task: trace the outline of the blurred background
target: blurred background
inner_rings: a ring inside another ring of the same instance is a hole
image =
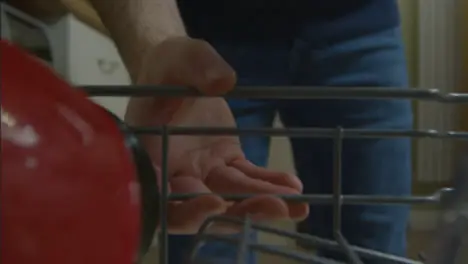
[[[15,9],[2,9],[2,36],[7,38],[31,51],[50,65],[61,75],[75,85],[95,85],[130,84],[128,74],[115,48],[97,14],[86,0],[26,0],[17,2]],[[468,92],[468,0],[399,0],[406,50],[412,86],[416,88],[437,88],[444,92]],[[447,141],[419,140],[414,143],[414,194],[428,195],[445,186],[450,186],[450,180],[458,153],[467,147],[453,144]],[[465,108],[426,103],[414,103],[416,116],[415,128],[420,129],[455,130],[468,130],[468,109]],[[413,209],[409,234],[410,256],[415,257],[418,252],[423,249],[430,238],[436,223],[437,206],[420,206]],[[270,164],[271,168],[294,173],[289,143],[285,138],[274,138],[271,149]],[[93,99],[120,115],[124,114],[127,98],[108,98]],[[293,242],[274,237],[263,237],[264,241],[277,245],[294,246]],[[295,228],[293,223],[277,223],[280,227],[293,230]],[[156,263],[153,258],[156,251],[150,254],[148,263]],[[286,263],[271,258],[270,263]]]

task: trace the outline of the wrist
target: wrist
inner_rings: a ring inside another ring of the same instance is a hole
[[[166,41],[175,38],[186,37],[185,33],[175,34],[170,34],[156,34],[153,36],[149,35],[144,36],[146,37],[138,38],[131,40],[130,39],[128,44],[120,45],[120,52],[123,58],[124,62],[131,77],[133,83],[139,83],[141,79],[141,74],[145,74],[143,70],[149,66],[146,65],[152,64],[149,60],[153,60],[158,57],[154,54],[156,51],[158,46],[163,44]]]
[[[176,36],[186,36],[185,28],[179,14],[177,4],[175,0],[90,0],[93,5],[98,12],[103,22],[114,41],[131,76],[133,81],[135,81],[144,61],[153,48],[168,38]]]

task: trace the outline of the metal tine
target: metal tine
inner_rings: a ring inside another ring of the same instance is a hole
[[[333,195],[302,195],[278,196],[287,201],[314,204],[335,204],[335,241],[298,233],[293,233],[255,224],[237,219],[222,217],[214,217],[207,220],[197,234],[196,245],[207,240],[218,240],[239,244],[238,264],[242,262],[247,251],[256,250],[307,263],[324,264],[334,264],[338,262],[311,255],[249,242],[246,237],[237,238],[205,233],[208,226],[215,221],[229,222],[244,226],[245,235],[254,229],[298,240],[303,240],[316,245],[345,253],[353,264],[361,264],[359,257],[387,260],[392,263],[409,264],[423,264],[420,262],[350,245],[339,230],[341,204],[411,204],[434,203],[444,201],[448,194],[455,197],[446,208],[437,242],[429,255],[427,264],[454,264],[454,250],[449,250],[457,247],[462,231],[468,231],[468,173],[461,182],[456,184],[457,190],[443,189],[431,196],[405,197],[359,195],[342,195],[337,185]],[[430,101],[445,103],[468,104],[468,93],[442,93],[436,89],[413,89],[365,87],[256,87],[240,86],[224,96],[230,98],[269,99],[390,99]],[[163,149],[167,149],[169,135],[250,135],[333,138],[337,129],[307,128],[243,129],[220,127],[199,128],[183,127],[130,127],[128,132],[139,134],[158,134],[163,136],[165,142]],[[193,89],[186,87],[156,86],[84,86],[80,88],[91,96],[133,96],[194,97],[205,96]],[[340,138],[383,138],[402,137],[468,140],[468,132],[453,131],[441,132],[434,130],[376,130],[340,129]],[[167,187],[162,186],[161,215],[167,215],[167,202],[184,200],[193,198],[201,194],[168,194]],[[160,233],[161,246],[160,259],[163,263],[167,263],[167,230]],[[226,200],[237,201],[252,197],[256,194],[247,194],[243,195],[222,195]],[[167,182],[167,168],[163,168],[163,182]],[[453,221],[447,220],[447,214],[456,215]],[[167,227],[167,220],[162,220],[162,226]],[[192,257],[197,253],[194,249]],[[167,153],[164,158],[167,163]]]
[[[159,261],[163,264],[168,263],[168,221],[167,217],[168,213],[168,201],[169,197],[168,192],[168,186],[169,182],[168,177],[168,158],[169,142],[169,138],[166,127],[163,127],[162,142],[162,157],[161,182],[162,184],[161,189],[159,214],[160,216],[160,224],[161,230],[159,234]]]
[[[443,209],[439,225],[433,245],[427,253],[426,264],[455,264],[458,256],[462,250],[462,244],[466,243],[468,232],[468,153],[465,153],[461,160],[460,165],[456,173],[453,181],[455,188],[448,197],[442,200]]]
[[[210,259],[198,259],[194,260],[189,260],[191,261],[187,264],[218,264],[219,262],[218,260]]]
[[[238,128],[216,127],[167,127],[171,136],[183,135],[190,136],[204,136],[227,135],[250,136],[283,136],[309,138],[333,138],[333,134],[336,129],[320,128]],[[456,131],[440,132],[436,130],[376,130],[354,129],[343,129],[343,138],[398,138],[402,137],[421,138],[441,139],[468,140],[468,132],[460,131]],[[140,135],[145,134],[162,135],[162,127],[129,127],[129,129],[123,131]]]
[[[252,223],[249,217],[246,217],[243,227],[242,237],[239,241],[237,260],[237,264],[243,264],[246,258],[250,251],[250,246],[249,235],[252,231],[251,223],[252,225]]]
[[[468,103],[468,93],[455,93],[443,94],[437,89],[418,89],[387,88],[383,89],[378,87],[327,87],[283,86],[239,86],[223,96],[228,98],[261,99],[412,99],[456,103]],[[88,85],[79,87],[91,96],[154,96],[177,97],[194,97],[205,96],[193,89],[187,87],[167,86],[163,85],[155,86],[129,85],[97,86]]]
[[[340,231],[335,233],[335,238],[337,242],[340,247],[344,252],[347,257],[351,263],[352,264],[363,264],[362,260],[359,257],[345,238]]]
[[[249,244],[250,249],[256,251],[283,257],[288,260],[293,260],[299,262],[305,263],[322,264],[344,264],[335,261],[324,258],[311,254],[304,253],[298,252],[292,249],[285,249],[269,245],[260,244],[256,243]],[[201,237],[201,241],[218,241],[227,242],[233,244],[239,243],[239,239],[235,237],[226,236],[213,234],[203,234]]]
[[[333,190],[333,231],[334,237],[343,252],[351,263],[352,264],[364,264],[360,258],[354,251],[347,242],[343,235],[341,231],[342,223],[342,207],[343,203],[342,182],[342,160],[343,140],[344,128],[338,127],[335,131],[333,154],[333,182],[332,186]]]
[[[271,247],[271,252],[265,248],[258,249],[267,253],[271,253],[282,256],[288,257],[297,261],[303,261],[304,263],[323,264],[339,264],[338,262],[312,255],[308,254],[298,254],[291,250],[286,250],[276,249],[275,247]],[[244,263],[247,256],[251,250],[251,247],[254,247],[259,244],[252,244],[249,240],[249,235],[252,231],[252,223],[249,217],[245,217],[247,218],[243,221],[243,227],[242,238],[236,240],[239,245],[237,259],[237,263],[240,264]],[[201,241],[206,235],[201,235]],[[359,263],[352,263],[355,264],[361,264]]]
[[[449,188],[444,188],[429,196],[390,196],[368,195],[342,195],[342,204],[353,205],[378,204],[386,205],[401,204],[430,204],[439,203],[443,197],[453,190]],[[275,196],[289,202],[305,203],[314,204],[331,204],[335,201],[333,195],[321,194],[306,194],[302,195],[277,195]],[[255,194],[222,194],[221,197],[228,201],[241,201],[258,195]],[[183,201],[198,197],[200,194],[182,194],[174,193],[169,195],[169,201]]]
[[[265,225],[252,223],[251,228],[257,231],[265,232],[292,239],[305,241],[319,248],[325,248],[330,250],[341,251],[342,249],[338,242],[302,233],[292,232],[270,227]],[[233,224],[240,227],[244,224],[244,220],[239,218],[223,216],[214,216],[207,219],[199,230],[196,236],[194,248],[192,252],[192,259],[195,259],[198,245],[205,241],[215,240],[228,242],[229,243],[239,243],[237,238],[214,234],[206,234],[205,231],[211,225],[216,222],[221,222]],[[380,259],[389,261],[389,263],[400,264],[422,264],[421,262],[397,256],[355,246],[349,244],[349,248],[361,257],[369,259]],[[250,249],[259,251],[271,254],[275,254],[291,258],[289,255],[284,255],[285,251],[278,254],[279,249],[270,245],[263,245],[254,243],[250,245]],[[300,256],[294,260],[302,261],[303,257]],[[300,253],[293,253],[296,255]],[[285,253],[288,254],[289,250]],[[305,263],[310,263],[310,261]]]

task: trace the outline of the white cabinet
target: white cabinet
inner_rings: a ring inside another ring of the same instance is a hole
[[[68,27],[67,30],[68,61],[69,59],[68,70],[69,77],[71,82],[81,85],[91,84],[110,85],[130,84],[128,73],[120,57],[116,47],[111,39],[69,15],[65,19]]]
[[[57,70],[71,83],[76,86],[93,85],[122,85],[130,84],[130,78],[125,66],[112,40],[108,37],[78,20],[72,15],[67,15],[55,24],[50,26],[49,34],[53,46],[55,65],[59,65]],[[124,114],[128,100],[129,99],[124,97],[94,97],[92,99],[110,110],[122,118]]]

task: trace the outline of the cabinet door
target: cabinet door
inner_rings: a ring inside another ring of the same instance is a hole
[[[78,20],[71,15],[67,17],[68,30],[67,34],[68,44],[68,68],[69,78],[72,83],[77,86],[90,85],[126,85],[130,84],[130,79],[128,73],[112,40],[106,36]],[[112,97],[93,97],[92,100],[105,107],[120,117],[123,118],[128,101],[127,97]]]
[[[83,23],[71,15],[67,17],[68,21],[68,31],[66,36],[69,48],[68,55],[69,71],[71,82],[77,85],[115,85],[130,84],[129,76],[115,45],[111,39]]]

